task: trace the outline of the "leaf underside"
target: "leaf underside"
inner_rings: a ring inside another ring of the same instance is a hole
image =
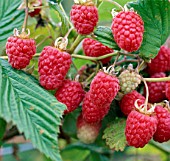
[[[115,123],[110,124],[104,131],[103,139],[106,139],[106,143],[109,147],[110,149],[114,149],[116,151],[123,151],[125,149],[126,145],[127,144],[125,135],[124,131],[125,131],[126,120],[124,119],[117,119],[117,120],[113,122]]]

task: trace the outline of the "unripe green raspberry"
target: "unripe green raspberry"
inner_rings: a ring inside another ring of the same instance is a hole
[[[119,77],[121,91],[125,94],[130,92],[136,89],[141,82],[141,76],[136,72],[134,70],[131,64],[130,64],[127,69],[122,72],[119,76],[118,79]]]

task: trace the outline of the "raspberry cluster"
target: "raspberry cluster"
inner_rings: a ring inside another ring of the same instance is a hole
[[[63,81],[69,69],[72,62],[70,54],[66,53],[68,52],[61,51],[58,49],[54,47],[48,46],[46,46],[41,53],[38,64],[38,70],[40,77],[40,83],[45,89],[49,90],[53,90],[60,87],[63,83]]]
[[[64,84],[60,87],[58,89],[55,94],[55,96],[57,99],[59,101],[63,103],[67,106],[67,110],[64,111],[64,115],[65,114],[69,113],[75,110],[79,105],[83,99],[85,94],[85,93],[80,83],[76,81],[66,80],[64,80],[63,83]]]
[[[89,38],[85,38],[83,41],[82,48],[83,46],[83,50],[85,54],[85,55],[93,57],[97,57],[105,55],[111,53],[115,52],[110,48],[106,46],[105,46],[101,43],[93,39]],[[111,59],[111,57],[107,57],[109,58],[102,59],[101,62],[104,64],[108,63]]]
[[[98,11],[96,7],[92,4],[84,3],[86,4],[74,4],[72,7],[70,14],[71,20],[78,33],[83,35],[87,35],[91,33],[94,29],[97,24],[98,20]]]
[[[36,53],[36,48],[35,41],[33,39],[27,38],[23,38],[19,36],[12,36],[8,38],[6,45],[6,52],[7,54],[9,59],[8,60],[12,67],[18,69],[22,69],[26,67],[30,62],[30,61],[35,53]]]
[[[130,52],[138,50],[141,45],[143,39],[144,27],[144,23],[141,17],[136,12],[132,11],[120,11],[113,19],[112,25],[111,27],[114,38],[116,42],[120,48]]]
[[[101,122],[97,123],[95,123],[91,124],[86,122],[83,118],[82,114],[80,114],[77,120],[77,136],[82,142],[87,144],[92,143],[95,141],[99,133],[101,126]]]
[[[91,83],[89,92],[87,93],[83,101],[82,110],[83,117],[88,123],[92,123],[101,121],[108,112],[112,101],[114,99],[118,92],[120,87],[119,86],[119,80],[114,76],[106,73],[102,71],[99,71]]]

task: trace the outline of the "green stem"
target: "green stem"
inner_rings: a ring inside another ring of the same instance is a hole
[[[151,140],[149,143],[151,145],[162,151],[167,154],[169,154],[170,153],[167,149],[162,146],[159,146],[158,144]]]
[[[117,53],[111,53],[109,54],[97,57],[93,57],[81,55],[72,54],[72,57],[75,58],[83,59],[87,60],[96,61],[112,56],[117,55]]]
[[[123,63],[128,62],[138,62],[138,60],[132,59],[124,59],[116,63],[116,66],[118,66]]]
[[[70,54],[72,54],[81,41],[84,39],[84,36],[78,35],[74,42],[73,43],[69,51]]]
[[[28,10],[29,12],[28,4],[28,0],[25,0],[26,7],[25,10],[25,17],[22,29],[22,32],[25,32],[26,30],[28,18]]]
[[[59,5],[61,9],[63,12],[63,13],[66,18],[68,22],[72,29],[73,28],[74,28],[67,15],[61,3]]]
[[[160,78],[143,78],[145,81],[150,82],[157,82],[166,81],[170,81],[170,77],[164,77]]]

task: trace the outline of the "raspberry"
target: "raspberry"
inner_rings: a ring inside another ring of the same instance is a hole
[[[170,102],[170,82],[168,82],[170,81],[166,82],[165,89],[165,93],[166,97]]]
[[[131,70],[127,69],[128,70],[125,70],[120,74],[118,78],[119,78],[121,91],[126,94],[127,93],[128,93],[136,89],[141,82],[141,76],[137,73]]]
[[[112,25],[111,27],[114,38],[116,42],[120,48],[130,52],[138,50],[141,45],[143,39],[144,25],[142,18],[136,12],[132,11],[120,11],[113,20]]]
[[[35,53],[36,53],[36,45],[34,40],[29,38],[23,38],[15,36],[12,36],[8,38],[6,45],[6,52],[8,56],[8,60],[12,67],[18,69],[22,69],[29,65],[30,61]]]
[[[100,104],[102,105],[108,103],[110,104],[117,94],[119,90],[120,86],[119,85],[119,80],[114,76],[108,74],[102,71],[99,71],[92,81],[90,87],[90,95],[91,99],[96,103],[94,104]]]
[[[63,83],[64,84],[60,87],[58,89],[55,94],[55,96],[57,99],[59,101],[63,103],[67,106],[67,110],[64,111],[64,114],[70,113],[71,112],[77,108],[81,102],[85,94],[85,93],[79,82],[75,81],[68,80],[64,80]]]
[[[42,0],[34,0],[30,3],[28,4],[32,7],[38,7],[42,5]],[[35,9],[33,11],[29,12],[29,15],[32,17],[34,17],[40,13],[41,9],[42,8],[39,8]]]
[[[169,65],[170,67],[170,49],[165,46],[161,46],[161,47],[157,55],[154,59],[151,60],[151,63],[148,63],[148,73],[152,74],[160,72],[165,72],[169,70],[170,69]]]
[[[111,53],[115,52],[110,48],[109,48],[106,46],[105,46],[101,43],[97,41],[90,38],[85,38],[83,41],[83,48],[85,55],[93,57],[97,57]],[[111,57],[106,58],[101,60],[103,64],[108,63],[111,59]]]
[[[101,122],[94,124],[90,124],[84,121],[83,117],[81,116],[83,115],[79,115],[79,116],[77,120],[77,137],[84,143],[88,144],[93,143],[96,139],[99,133],[101,126]]]
[[[129,115],[130,112],[135,109],[135,106],[134,105],[136,100],[139,99],[138,104],[139,106],[143,104],[144,104],[145,100],[145,97],[141,95],[141,94],[134,90],[135,91],[133,91],[129,93],[124,95],[120,102],[120,106],[121,110],[126,116]]]
[[[125,131],[126,139],[127,141],[129,146],[133,146],[137,148],[141,148],[145,146],[150,140],[153,136],[156,131],[158,122],[156,117],[154,116],[152,116],[146,115],[136,111],[132,111],[128,116],[126,123],[126,127]]]
[[[76,4],[72,6],[71,12],[70,14],[71,20],[78,33],[83,35],[87,35],[91,33],[92,31],[93,33],[94,28],[97,24],[98,20],[98,12],[97,8],[93,5],[86,5]]]
[[[40,75],[40,83],[44,88],[48,90],[52,90],[57,88],[62,85],[64,79],[70,67],[72,60],[71,62],[71,57],[67,52],[61,51],[58,49],[54,47],[48,46],[46,46],[41,53],[38,64],[38,71]]]
[[[165,88],[166,82],[147,82],[148,87],[149,91],[149,99],[148,99],[150,103],[155,103],[163,101],[166,97],[165,94]],[[159,73],[155,73],[155,74],[150,77],[152,78],[159,78],[167,76],[164,74],[166,73],[161,72]],[[146,94],[146,91],[145,92]]]
[[[110,108],[110,104],[104,104],[106,105],[100,104],[95,104],[92,100],[90,93],[91,92],[87,92],[83,101],[82,110],[83,117],[86,122],[91,123],[96,123],[101,121],[108,112]]]
[[[159,105],[155,107],[155,111],[157,116],[158,122],[157,130],[154,135],[153,138],[156,141],[161,143],[170,140],[170,112],[168,112],[168,110]]]

